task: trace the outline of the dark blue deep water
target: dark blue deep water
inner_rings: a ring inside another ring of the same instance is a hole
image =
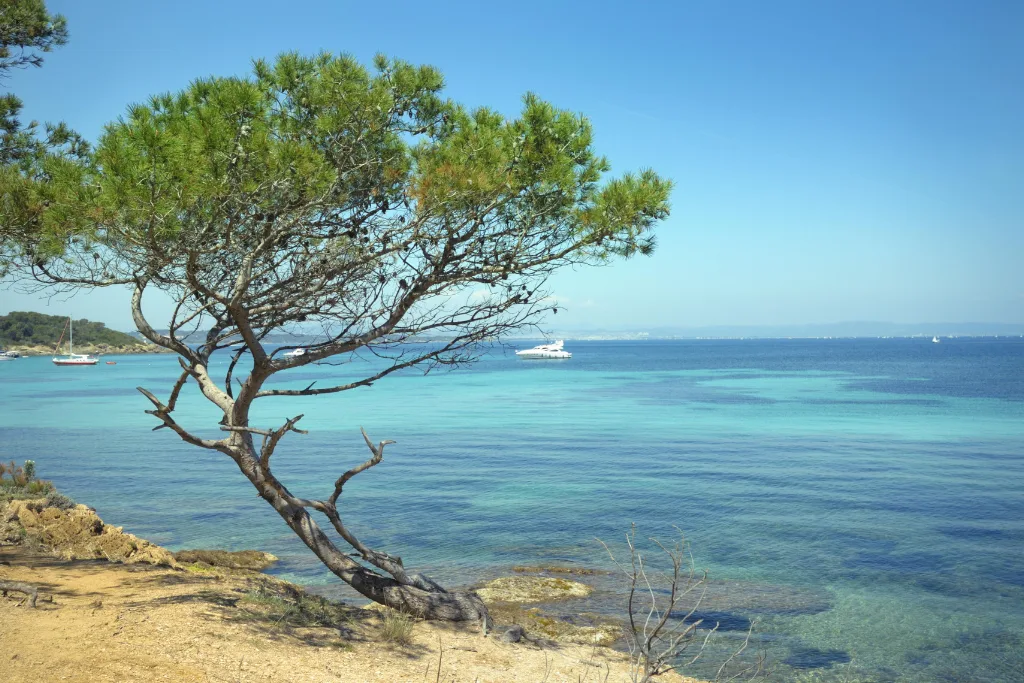
[[[325,495],[340,472],[368,457],[358,430],[362,424],[374,439],[395,439],[382,464],[352,481],[346,489],[345,519],[361,536],[450,584],[468,584],[520,564],[609,564],[594,538],[617,541],[634,521],[643,535],[671,536],[673,524],[686,531],[697,566],[708,569],[715,585],[703,616],[720,624],[719,649],[727,649],[754,623],[756,648],[766,652],[778,680],[904,681],[1024,681],[1024,339],[1004,339],[770,340],[570,343],[571,361],[524,361],[497,351],[472,367],[448,373],[407,373],[346,394],[309,399],[276,399],[259,407],[257,423],[274,426],[301,412],[308,436],[289,435],[276,454],[278,475],[299,495]],[[104,520],[171,547],[262,548],[281,556],[278,574],[310,585],[335,583],[222,455],[190,448],[165,430],[155,433],[137,384],[165,396],[176,376],[176,362],[169,356],[118,357],[116,366],[62,369],[39,357],[0,364],[0,459],[36,459],[39,471],[72,496],[96,507]],[[191,397],[178,408],[180,422],[211,435],[218,415]],[[289,381],[297,386],[358,372],[359,365],[304,369]],[[615,612],[622,596],[609,578],[590,607]]]

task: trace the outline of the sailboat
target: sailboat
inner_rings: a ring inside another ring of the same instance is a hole
[[[67,356],[60,357],[56,356],[52,358],[52,362],[56,365],[61,366],[74,366],[97,365],[98,359],[86,354],[73,354],[73,326],[71,318],[69,316],[68,323],[64,329],[69,330],[69,352]],[[54,352],[59,351],[60,345],[63,339],[63,332]]]
[[[933,336],[932,343],[940,343],[940,341],[938,337],[937,336]]]

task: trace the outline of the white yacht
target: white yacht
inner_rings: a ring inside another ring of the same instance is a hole
[[[566,359],[571,358],[572,354],[563,350],[564,340],[559,340],[551,344],[545,344],[539,345],[530,349],[520,350],[515,352],[517,356],[530,359]]]
[[[933,336],[932,343],[940,343],[940,341],[938,337],[937,336]]]
[[[56,365],[61,366],[79,366],[96,365],[99,359],[87,354],[73,354],[73,325],[70,317],[66,327],[69,329],[69,352],[67,356],[60,357],[56,356],[52,358],[52,362]],[[61,337],[58,342],[56,350],[59,350],[60,344],[63,338],[63,331]]]
[[[282,357],[289,358],[295,358],[304,356],[306,354],[306,350],[300,347],[284,353]]]

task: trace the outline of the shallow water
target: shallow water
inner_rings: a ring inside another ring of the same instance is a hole
[[[617,541],[634,521],[643,535],[670,536],[674,524],[686,531],[698,567],[706,567],[717,584],[702,613],[721,624],[721,649],[735,643],[751,621],[779,680],[1020,681],[1024,667],[1024,339],[900,340],[779,340],[571,343],[571,361],[525,361],[497,352],[472,367],[448,373],[406,373],[340,396],[271,400],[259,407],[257,423],[272,427],[301,412],[309,436],[288,435],[275,456],[278,475],[297,495],[326,496],[339,473],[368,456],[358,431],[361,424],[374,439],[394,439],[381,465],[351,481],[344,495],[347,522],[368,542],[403,556],[407,564],[456,585],[499,574],[516,564],[609,564],[595,538]],[[275,572],[308,585],[335,583],[223,456],[190,448],[165,430],[154,433],[138,384],[165,396],[177,374],[171,356],[132,356],[91,368],[57,368],[41,357],[0,364],[0,459],[36,459],[39,471],[70,495],[93,505],[104,519],[169,547],[265,548],[283,558]],[[212,435],[219,416],[191,395],[177,410],[180,422]],[[355,366],[304,369],[288,381],[296,386],[354,374]],[[618,585],[608,576],[591,606],[601,612],[619,608]]]

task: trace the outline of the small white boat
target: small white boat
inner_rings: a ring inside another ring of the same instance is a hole
[[[51,360],[55,365],[62,366],[77,366],[96,365],[99,359],[86,354],[76,354],[70,353],[66,356],[62,357],[55,357]]]
[[[52,358],[52,362],[56,365],[61,366],[84,366],[95,365],[98,363],[98,359],[87,354],[73,354],[73,323],[69,317],[67,328],[70,332],[69,337],[69,352],[67,356],[60,357],[56,356]],[[63,331],[57,346],[58,351],[63,337]]]
[[[517,356],[529,359],[566,359],[571,358],[572,354],[563,350],[564,340],[559,340],[551,344],[545,344],[539,345],[530,349],[520,350],[515,352]]]
[[[0,361],[12,361],[16,359],[16,358],[17,357],[8,355],[5,353],[0,353]]]
[[[306,354],[306,350],[300,347],[284,353],[282,357],[289,358],[295,358],[304,356]]]
[[[940,343],[940,341],[938,337],[934,336],[933,335],[932,343]]]

